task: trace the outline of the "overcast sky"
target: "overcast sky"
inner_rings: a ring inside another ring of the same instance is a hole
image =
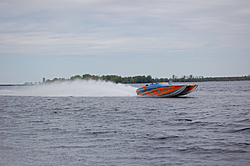
[[[250,0],[245,0],[0,0],[0,83],[13,83],[36,82],[42,81],[43,76],[47,79],[60,78],[68,78],[77,74],[81,75],[87,73],[97,75],[105,75],[112,74],[124,76],[147,75],[154,77],[170,78],[174,74],[180,77],[184,75],[205,76],[241,76],[250,74]]]

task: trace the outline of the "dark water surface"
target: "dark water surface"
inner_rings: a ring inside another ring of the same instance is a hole
[[[139,98],[135,96],[122,96],[82,97],[78,96],[64,97],[0,95],[0,166],[11,165],[117,165],[246,165],[250,165],[250,81],[241,81],[239,82],[210,82],[200,83],[196,91],[182,98]]]

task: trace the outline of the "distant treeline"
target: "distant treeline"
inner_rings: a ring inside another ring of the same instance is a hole
[[[79,79],[80,80],[100,80],[109,81],[117,83],[142,83],[161,82],[170,82],[168,81],[177,82],[196,82],[215,81],[235,81],[250,80],[250,75],[246,76],[232,77],[212,77],[194,76],[192,75],[180,77],[173,75],[172,78],[153,78],[153,77],[149,75],[148,76],[142,75],[144,76],[123,77],[116,75],[108,75],[98,76],[89,74],[85,74],[81,76],[79,75],[72,76],[72,77],[68,79],[62,78],[55,78],[52,80],[47,79],[43,78],[43,83],[58,82],[67,81],[71,81]]]
[[[187,76],[184,75],[183,77],[179,78],[178,77],[178,76],[173,75],[172,78],[173,82],[199,82],[216,81],[237,81],[250,80],[250,75],[246,76],[229,77],[211,77],[195,76],[191,75]]]

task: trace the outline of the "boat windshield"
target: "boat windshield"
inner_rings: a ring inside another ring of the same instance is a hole
[[[160,82],[160,84],[164,84],[171,85],[169,82]]]

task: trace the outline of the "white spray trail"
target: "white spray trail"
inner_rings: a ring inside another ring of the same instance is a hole
[[[89,81],[83,80],[76,80],[78,81],[66,82],[60,82],[48,84],[43,84],[31,86],[11,87],[8,89],[0,89],[0,95],[24,96],[80,96],[93,97],[114,96],[135,96],[136,94],[136,88],[129,85],[123,84],[117,84],[110,82],[101,81],[87,80]]]

